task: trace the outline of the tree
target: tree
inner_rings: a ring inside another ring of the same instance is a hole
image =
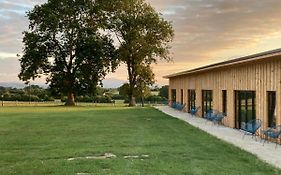
[[[168,85],[164,85],[166,86],[162,86],[159,91],[160,91],[159,94],[159,95],[168,99],[168,95],[169,87]]]
[[[0,96],[4,95],[3,96],[3,100],[8,101],[53,101],[54,99],[50,94],[49,90],[48,89],[44,89],[36,85],[32,85],[21,89],[0,87]]]
[[[119,94],[120,95],[124,97],[125,99],[128,98],[129,88],[129,84],[128,83],[124,83],[123,85],[118,88]]]
[[[142,107],[144,107],[144,97],[148,95],[150,92],[150,88],[147,86],[154,84],[154,72],[153,74],[151,67],[150,69],[150,65],[140,65],[136,68],[141,69],[137,71],[139,74],[138,78],[137,76],[136,86],[135,84],[136,88],[133,90],[137,91],[135,94],[133,93],[134,96],[138,96],[137,95],[141,97]],[[131,99],[130,104],[131,106],[135,106],[135,99]],[[130,90],[130,88],[128,89]],[[129,92],[130,95],[130,91]]]
[[[151,92],[149,87],[148,86],[144,86],[144,83],[142,83],[138,82],[137,88],[135,89],[133,93],[134,93],[133,96],[136,97],[140,97],[141,101],[142,99],[142,105],[144,101],[143,101],[145,97],[149,96]],[[119,94],[120,95],[125,98],[125,101],[127,101],[129,96],[130,86],[128,83],[124,83],[123,85],[118,88]]]
[[[115,58],[116,53],[113,44],[113,40],[107,35],[100,33],[102,25],[100,12],[95,3],[91,0],[48,0],[48,2],[40,6],[35,6],[34,9],[28,12],[27,16],[30,22],[28,31],[25,31],[23,41],[24,45],[23,56],[20,58],[21,70],[19,77],[23,81],[27,82],[31,79],[39,78],[43,75],[47,76],[47,80],[53,92],[63,94],[69,96],[65,105],[75,105],[75,93],[93,94],[97,86],[107,73],[116,69],[118,62]]]
[[[173,29],[171,24],[163,19],[152,7],[143,0],[108,0],[103,8],[107,9],[109,11],[107,15],[108,26],[109,30],[113,33],[115,38],[119,41],[118,58],[127,65],[129,88],[130,107],[135,105],[134,91],[137,89],[139,79],[146,79],[144,82],[146,86],[152,85],[154,78],[151,67],[152,63],[157,63],[157,60],[162,59],[167,60],[171,60],[169,53],[169,42],[171,42],[174,34]],[[150,73],[150,77],[144,77],[143,74],[144,69]]]

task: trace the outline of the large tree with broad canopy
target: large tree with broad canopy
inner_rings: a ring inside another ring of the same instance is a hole
[[[59,93],[67,95],[68,99],[65,105],[75,105],[75,95],[77,92],[90,94],[94,93],[96,87],[109,71],[114,71],[118,64],[116,57],[116,51],[113,45],[113,40],[108,37],[103,31],[102,13],[98,7],[94,0],[48,0],[48,2],[40,6],[36,6],[26,14],[29,20],[29,30],[24,32],[23,44],[24,42],[23,54],[20,59],[21,71],[18,77],[23,81],[28,82],[44,75],[47,77],[47,81],[50,85],[51,89]]]
[[[157,62],[160,59],[167,60],[171,60],[169,49],[170,49],[169,43],[173,40],[174,32],[171,23],[167,21],[149,4],[142,0],[108,0],[101,3],[103,10],[108,12],[102,15],[108,19],[103,21],[107,21],[108,28],[119,43],[118,53],[118,57],[127,67],[129,86],[128,94],[130,99],[130,106],[135,106],[135,99],[134,95],[137,90],[154,83],[154,74],[152,70],[152,64]],[[104,0],[98,0],[102,2]]]

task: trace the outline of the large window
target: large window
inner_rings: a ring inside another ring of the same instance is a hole
[[[195,105],[196,99],[196,94],[195,90],[193,90],[189,89],[187,95],[188,93],[188,111],[189,111],[193,108],[195,108],[196,104]]]
[[[242,125],[250,121],[251,120],[256,119],[256,96],[255,91],[237,91],[235,92],[236,104],[236,123],[235,121],[236,128],[238,128],[240,129]]]
[[[171,98],[172,102],[176,102],[176,89],[171,89]]]
[[[202,90],[202,115],[205,116],[206,112],[209,112],[207,111],[212,110],[213,106],[213,94],[212,90]]]
[[[227,91],[226,90],[222,90],[222,111],[226,116],[227,114]]]
[[[268,127],[275,127],[276,125],[276,92],[272,91],[268,91],[267,94],[267,105],[268,121]]]

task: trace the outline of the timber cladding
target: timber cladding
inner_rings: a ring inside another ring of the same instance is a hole
[[[277,126],[281,124],[281,55],[267,56],[261,59],[246,61],[242,63],[234,63],[223,66],[199,70],[176,74],[165,77],[169,79],[169,100],[172,100],[171,93],[172,89],[176,90],[176,101],[180,103],[183,95],[183,103],[188,104],[188,90],[195,90],[196,94],[196,106],[202,106],[202,94],[203,90],[212,90],[212,108],[221,111],[227,109],[227,116],[224,122],[224,124],[230,127],[236,127],[237,119],[237,98],[240,91],[245,91],[252,92],[255,105],[252,105],[253,101],[249,100],[245,100],[247,104],[246,108],[254,108],[255,117],[262,120],[262,129],[266,129],[268,125],[268,101],[267,92],[274,92],[276,95],[276,104],[274,113]],[[202,116],[202,108],[199,112],[200,116]],[[245,101],[241,100],[244,106]]]

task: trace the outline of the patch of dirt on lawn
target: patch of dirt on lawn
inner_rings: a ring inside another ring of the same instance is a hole
[[[149,158],[149,155],[127,155],[123,157],[125,158],[123,159],[142,159]]]
[[[105,153],[104,155],[94,156],[79,157],[69,158],[66,160],[71,161],[81,159],[95,159],[99,160],[106,159],[116,158],[117,156],[111,153]]]

